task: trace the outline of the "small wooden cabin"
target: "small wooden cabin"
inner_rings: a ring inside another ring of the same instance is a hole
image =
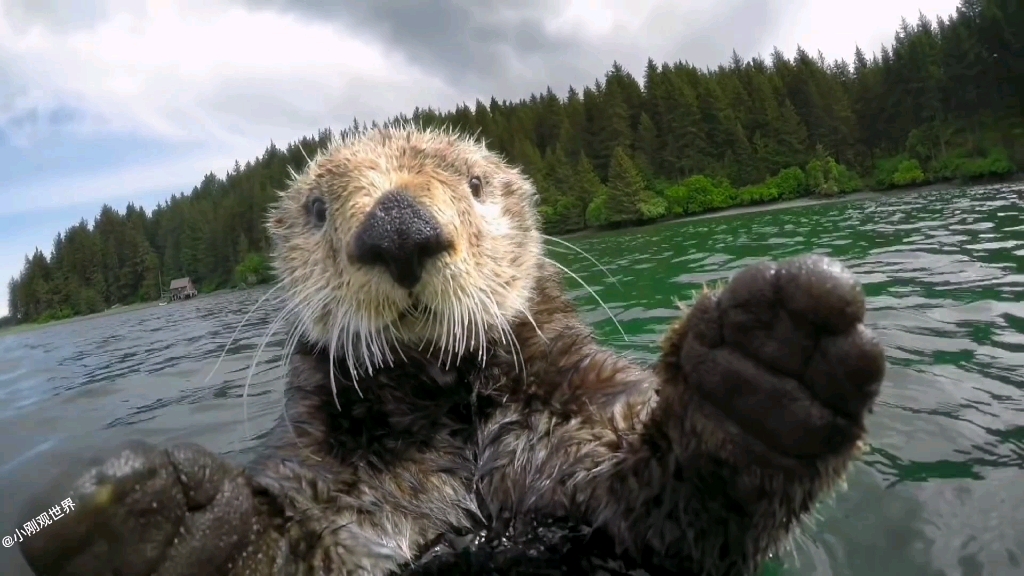
[[[170,285],[170,301],[178,300],[190,298],[199,295],[193,283],[189,277],[184,277],[172,281]]]

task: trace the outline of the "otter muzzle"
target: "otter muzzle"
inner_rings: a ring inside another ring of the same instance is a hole
[[[407,194],[401,191],[389,191],[377,201],[355,233],[351,251],[349,255],[350,260],[366,266],[379,266],[387,269],[388,273],[399,286],[411,290],[421,281],[424,266],[429,260],[442,254],[452,248],[452,243],[445,235],[436,219]]]

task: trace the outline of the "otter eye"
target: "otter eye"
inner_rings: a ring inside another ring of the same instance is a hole
[[[327,217],[327,208],[326,203],[321,197],[313,197],[309,204],[309,211],[312,217],[313,221],[317,226],[321,226],[325,224]]]
[[[472,176],[469,180],[469,186],[472,194],[474,198],[479,198],[482,192],[482,179],[478,176]]]

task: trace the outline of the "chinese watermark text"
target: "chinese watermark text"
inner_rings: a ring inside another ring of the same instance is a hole
[[[24,538],[36,533],[53,522],[74,510],[75,505],[71,498],[67,498],[58,505],[53,506],[48,510],[24,523],[21,527],[16,528],[13,536],[3,536],[2,543],[5,548],[11,547],[18,542],[22,542]]]

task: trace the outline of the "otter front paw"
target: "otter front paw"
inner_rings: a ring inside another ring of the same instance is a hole
[[[93,462],[84,473],[65,476],[35,497],[26,510],[26,516],[36,517],[40,511],[69,497],[74,506],[66,515],[25,538],[20,544],[21,552],[35,574],[68,576],[109,574],[150,575],[228,574],[232,565],[250,544],[258,525],[252,492],[242,472],[196,444],[180,444],[164,450],[142,442],[132,442],[118,448],[113,456],[99,463]]]
[[[734,458],[779,454],[798,461],[851,451],[864,432],[864,416],[878,394],[885,369],[884,350],[863,323],[866,302],[860,285],[848,270],[834,260],[815,255],[774,263],[755,264],[737,273],[722,292],[704,294],[668,340],[662,367],[669,379],[685,382],[685,395],[696,401],[702,431],[720,452],[731,452]]]

